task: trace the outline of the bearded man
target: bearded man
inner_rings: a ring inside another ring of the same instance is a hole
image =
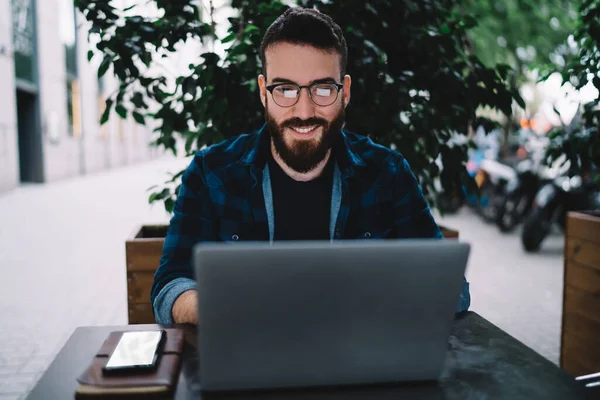
[[[316,240],[429,238],[441,240],[442,236],[418,183],[407,162],[400,153],[375,143],[366,137],[343,130],[345,110],[351,99],[351,77],[346,74],[347,46],[341,29],[330,17],[312,9],[290,8],[266,30],[261,46],[263,73],[258,78],[260,99],[264,107],[266,124],[255,133],[238,136],[198,152],[182,177],[182,183],[164,246],[160,265],[155,275],[151,298],[157,323],[197,323],[197,293],[192,271],[191,255],[193,247],[200,242],[230,242],[255,241]],[[470,304],[469,285],[465,280],[456,312],[467,310]]]

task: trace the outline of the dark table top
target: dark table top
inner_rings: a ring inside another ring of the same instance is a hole
[[[192,325],[166,325],[162,327],[180,327],[184,329],[186,338],[181,371],[175,395],[175,399],[222,399],[226,400],[261,399],[393,399],[401,398],[420,399],[577,399],[592,398],[591,392],[585,389],[563,370],[474,312],[469,312],[456,318],[449,341],[446,362],[440,381],[436,383],[378,385],[331,388],[223,393],[200,393],[197,375],[198,361],[196,349],[196,331]],[[77,328],[30,394],[28,399],[72,399],[78,384],[76,379],[86,368],[110,332],[120,330],[135,330],[159,327],[157,325],[130,325],[124,326],[83,327]]]

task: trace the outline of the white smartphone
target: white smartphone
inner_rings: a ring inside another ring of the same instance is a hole
[[[154,330],[152,331],[138,331],[124,332],[106,364],[103,368],[104,373],[122,373],[134,370],[142,370],[146,371],[155,369],[158,361],[159,351],[165,339],[165,330]]]

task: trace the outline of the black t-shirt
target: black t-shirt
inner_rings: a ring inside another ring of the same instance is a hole
[[[321,176],[311,181],[305,182],[296,181],[286,174],[271,156],[269,162],[269,167],[273,197],[274,217],[274,240],[329,240],[331,200],[333,176],[333,161],[329,161]]]

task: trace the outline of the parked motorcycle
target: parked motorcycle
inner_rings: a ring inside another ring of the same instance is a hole
[[[443,177],[445,172],[442,160],[442,153],[436,158],[435,162],[438,167],[440,172],[440,176],[436,177],[433,182],[436,194],[436,205],[439,211],[443,214],[449,214],[456,213],[463,205],[465,201],[463,191],[461,187],[453,188],[443,187],[442,182],[443,179],[448,179],[448,176]],[[466,135],[459,133],[455,133],[448,142],[448,146],[464,146],[468,144],[468,139]],[[445,183],[453,183],[447,181]]]
[[[555,168],[549,168],[543,164],[546,148],[548,141],[546,137],[540,137],[531,135],[524,147],[525,151],[529,156],[517,164],[515,168],[516,173],[510,181],[505,185],[505,192],[499,202],[495,221],[497,225],[502,232],[510,232],[517,226],[530,211],[537,192],[542,185],[556,177],[560,171]]]
[[[495,222],[498,216],[499,208],[504,198],[505,188],[508,183],[516,179],[516,171],[510,166],[495,160],[486,159],[481,162],[480,168],[476,177],[476,181],[480,189],[480,197],[476,205],[476,211],[486,220],[490,222]]]
[[[506,193],[498,203],[495,223],[502,232],[510,232],[519,224],[524,216],[530,211],[535,195],[542,181],[533,167],[533,163],[529,160],[524,160],[516,166],[517,176],[506,184]]]
[[[530,213],[525,220],[521,237],[522,245],[526,251],[531,252],[538,250],[554,225],[558,224],[564,231],[566,220],[566,215],[569,211],[586,210],[600,210],[600,188],[596,182],[576,176],[571,177],[562,175],[543,185],[537,193]]]

